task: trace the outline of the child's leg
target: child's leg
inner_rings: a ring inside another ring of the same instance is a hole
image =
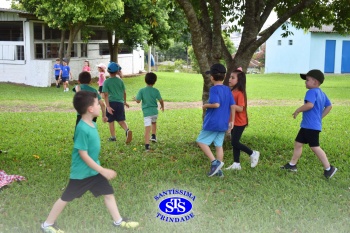
[[[106,206],[114,221],[117,222],[121,220],[121,216],[118,209],[115,198],[113,194],[108,194],[110,195],[104,195],[104,201]]]
[[[321,147],[317,146],[319,147],[310,147],[311,149],[316,155],[323,165],[324,169],[326,169],[330,168],[330,164],[327,157],[325,152],[323,151]]]
[[[216,156],[217,160],[221,161],[222,163],[224,154],[223,151],[223,147],[222,146],[218,146],[214,148],[216,148]]]
[[[149,137],[151,130],[151,126],[145,126],[145,130],[144,137],[146,146],[148,144],[149,146],[150,141],[150,137]]]
[[[210,160],[211,162],[215,160],[215,158],[209,146],[205,144],[198,142],[197,143],[198,145],[204,153]]]
[[[68,202],[61,200],[61,198],[59,198],[55,203],[52,208],[45,222],[45,223],[49,225],[53,225],[56,221],[58,217],[65,207],[66,206]]]
[[[115,128],[114,121],[110,122],[109,123],[109,128],[111,136],[115,138],[116,137]]]
[[[297,164],[298,161],[301,156],[302,152],[303,143],[302,143],[295,141],[294,148],[294,150],[292,158],[290,162],[290,163],[294,165]]]
[[[156,122],[152,122],[152,134],[156,135],[156,129],[157,127]]]
[[[128,126],[126,122],[124,121],[118,121],[118,124],[126,131],[128,128]]]

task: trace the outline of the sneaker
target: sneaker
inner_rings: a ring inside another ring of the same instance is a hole
[[[234,162],[232,165],[224,169],[227,170],[241,170],[241,168],[240,163],[238,163]]]
[[[279,168],[289,170],[295,172],[297,171],[297,167],[298,166],[294,165],[293,166],[288,163],[284,165]]]
[[[42,232],[47,233],[64,233],[64,231],[63,231],[56,226],[55,224],[47,227],[43,227],[43,223],[41,226],[41,228]]]
[[[253,168],[257,166],[259,160],[260,154],[260,152],[258,151],[253,151],[253,153],[250,157],[251,161],[251,167]]]
[[[223,162],[216,160],[214,160],[211,164],[211,168],[209,174],[208,172],[208,177],[212,177],[214,175],[221,169],[224,164]]]
[[[150,141],[155,142],[157,142],[157,140],[155,136],[153,138],[153,135],[150,139]]]
[[[132,140],[132,131],[128,129],[126,132],[126,143],[130,143]]]
[[[221,169],[214,175],[217,176],[220,178],[223,178],[224,176],[223,171]]]
[[[124,220],[118,225],[117,226],[114,222],[113,224],[115,227],[130,228],[135,228],[139,226],[139,223],[138,222],[134,222],[126,220]]]
[[[108,141],[116,141],[116,138],[115,137],[112,137],[108,138]]]
[[[332,178],[337,171],[337,168],[332,166],[331,166],[329,171],[325,170],[324,171],[324,176],[327,178]]]
[[[70,91],[69,90],[68,86],[66,89],[66,92]]]
[[[59,85],[58,83],[57,88],[60,88],[60,84]]]

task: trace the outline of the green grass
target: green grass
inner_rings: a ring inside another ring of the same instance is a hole
[[[250,75],[248,79],[249,100],[266,101],[268,105],[256,104],[249,107],[250,124],[243,135],[242,142],[262,153],[258,167],[251,170],[248,155],[241,154],[242,171],[225,172],[224,179],[205,177],[210,163],[194,142],[201,128],[201,109],[188,109],[168,110],[159,114],[158,127],[158,143],[152,144],[155,153],[145,153],[143,143],[143,123],[141,111],[126,111],[127,123],[134,132],[134,138],[130,145],[125,145],[123,131],[117,127],[117,144],[105,141],[109,137],[108,126],[98,119],[99,131],[101,139],[101,162],[103,166],[117,170],[118,176],[112,181],[121,214],[141,222],[137,232],[307,232],[349,232],[350,205],[349,158],[350,125],[349,110],[349,76],[327,76],[322,89],[328,94],[334,106],[330,114],[324,120],[323,131],[320,135],[321,146],[326,152],[331,163],[340,169],[330,181],[323,178],[322,165],[306,145],[296,173],[281,171],[278,167],[290,160],[293,149],[293,142],[299,127],[301,116],[294,120],[291,115],[301,103],[306,90],[303,81],[295,75]],[[1,95],[0,100],[0,149],[8,152],[0,154],[0,168],[11,174],[24,175],[28,180],[13,184],[0,191],[0,233],[26,232],[39,232],[39,223],[45,219],[53,204],[61,194],[68,181],[75,117],[71,104],[73,93],[63,93],[62,89],[25,87],[11,84],[0,84]],[[58,223],[65,232],[114,232],[102,198],[95,198],[89,193],[70,203],[58,219]],[[193,206],[194,219],[184,223],[165,223],[156,218],[159,203],[152,198],[160,192],[172,188],[188,190],[196,196]],[[160,73],[156,86],[166,101],[200,101],[202,80],[199,75]],[[125,79],[129,97],[135,95],[138,89],[144,86],[143,77]],[[233,163],[230,143],[225,141],[225,166]],[[294,105],[274,105],[276,101],[298,103]]]

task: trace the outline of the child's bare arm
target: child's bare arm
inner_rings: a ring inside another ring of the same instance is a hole
[[[293,115],[294,119],[295,119],[300,112],[304,112],[309,110],[313,108],[314,104],[313,104],[310,102],[306,102],[306,103],[297,109],[295,111],[292,115]]]
[[[107,122],[108,118],[107,120],[106,113],[106,107],[103,100],[101,100],[103,99],[99,100],[100,108],[101,106],[102,116],[102,120],[103,122]]]
[[[116,177],[116,172],[113,170],[104,168],[96,163],[88,154],[87,151],[79,150],[79,154],[82,159],[88,166],[102,175],[107,179],[110,180]]]
[[[323,118],[329,113],[332,108],[332,105],[329,106],[325,107],[327,108],[324,108],[322,115],[322,119]]]
[[[161,108],[159,108],[163,111],[161,112],[164,112],[164,102],[161,98],[159,101],[161,106]]]
[[[206,103],[208,104],[204,104],[202,107],[204,111],[205,110],[208,108],[219,108],[220,106],[220,104],[218,103],[211,103],[213,104]]]

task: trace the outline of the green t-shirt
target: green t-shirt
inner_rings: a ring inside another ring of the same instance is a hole
[[[98,172],[89,167],[81,158],[78,151],[80,150],[87,151],[88,155],[98,164],[100,165],[99,157],[100,147],[100,138],[98,133],[97,126],[93,121],[94,127],[91,126],[81,119],[76,127],[74,138],[74,145],[72,153],[72,160],[70,174],[70,179],[82,179],[93,176],[98,174]]]
[[[160,94],[159,90],[151,86],[147,86],[141,89],[140,89],[136,97],[137,100],[141,100],[142,102],[142,107],[143,115],[144,117],[156,115],[158,114],[158,106],[157,101],[161,100],[162,98]]]
[[[98,94],[97,95],[98,100],[101,100],[101,97],[96,89],[92,87],[87,84],[80,84],[80,90],[93,92]]]
[[[80,85],[80,90],[93,92],[96,93],[97,93],[98,102],[99,101],[102,99],[98,92],[95,88],[92,87],[87,84],[80,84],[79,87]],[[78,112],[77,115],[80,115]]]
[[[103,85],[102,92],[106,93],[107,91],[108,95],[108,98],[109,102],[119,102],[124,103],[124,97],[125,87],[124,83],[121,78],[117,77],[111,77],[107,79],[106,79]]]

